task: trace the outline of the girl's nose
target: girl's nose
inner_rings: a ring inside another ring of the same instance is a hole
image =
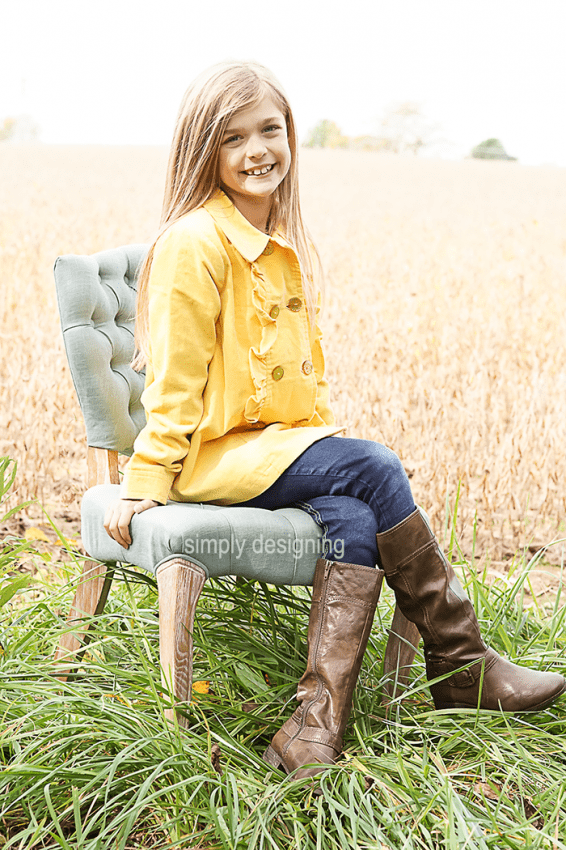
[[[251,158],[258,158],[262,156],[266,153],[267,149],[264,140],[259,136],[253,135],[249,139],[246,151],[247,156]]]

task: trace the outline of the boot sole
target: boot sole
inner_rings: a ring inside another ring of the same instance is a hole
[[[543,702],[525,709],[517,710],[519,709],[505,711],[506,714],[520,714],[537,712],[549,706],[562,695],[566,692],[566,683],[559,692]],[[434,701],[435,710],[454,709],[473,709],[477,710],[477,704],[475,705],[462,703],[438,703]],[[500,710],[498,709],[482,709],[480,705],[480,711],[485,710]]]

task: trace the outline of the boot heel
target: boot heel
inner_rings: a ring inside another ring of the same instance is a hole
[[[262,757],[265,762],[278,769],[282,764],[282,759],[273,748],[270,744],[264,752]]]

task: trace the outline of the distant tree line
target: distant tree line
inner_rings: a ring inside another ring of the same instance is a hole
[[[433,124],[422,114],[418,105],[412,102],[407,102],[391,108],[384,115],[377,134],[352,137],[343,134],[340,128],[334,121],[327,119],[322,120],[311,130],[303,145],[309,148],[324,148],[366,150],[384,152],[417,154],[439,141],[437,125]],[[500,140],[492,138],[484,141],[472,149],[470,157],[484,159],[517,160],[507,154]]]
[[[428,121],[422,114],[418,105],[412,102],[407,102],[391,108],[384,115],[377,135],[366,135],[351,137],[344,135],[338,125],[332,120],[323,119],[312,129],[304,143],[305,148],[337,148],[415,154],[437,142],[437,126]],[[40,131],[38,125],[32,117],[27,114],[4,118],[0,123],[0,142],[28,143],[38,141]],[[496,138],[489,138],[473,148],[470,154],[472,158],[516,161],[516,157],[507,154],[500,140]]]
[[[313,147],[346,148],[362,150],[387,151],[395,153],[411,153],[416,154],[422,149],[438,141],[437,134],[438,127],[425,117],[416,103],[407,102],[391,108],[384,115],[377,134],[352,137],[344,135],[334,121],[324,119],[315,126],[304,143],[304,147]]]

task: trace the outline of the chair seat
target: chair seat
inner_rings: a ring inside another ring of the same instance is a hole
[[[233,575],[277,585],[311,585],[317,559],[323,555],[323,532],[306,512],[296,508],[284,508],[272,511],[262,509],[173,502],[134,515],[131,525],[132,544],[126,550],[107,535],[102,524],[108,504],[120,497],[120,485],[105,484],[92,487],[85,494],[82,501],[82,538],[86,551],[91,557],[104,562],[127,562],[154,573],[161,564],[173,558],[183,557],[203,567],[210,577]]]

